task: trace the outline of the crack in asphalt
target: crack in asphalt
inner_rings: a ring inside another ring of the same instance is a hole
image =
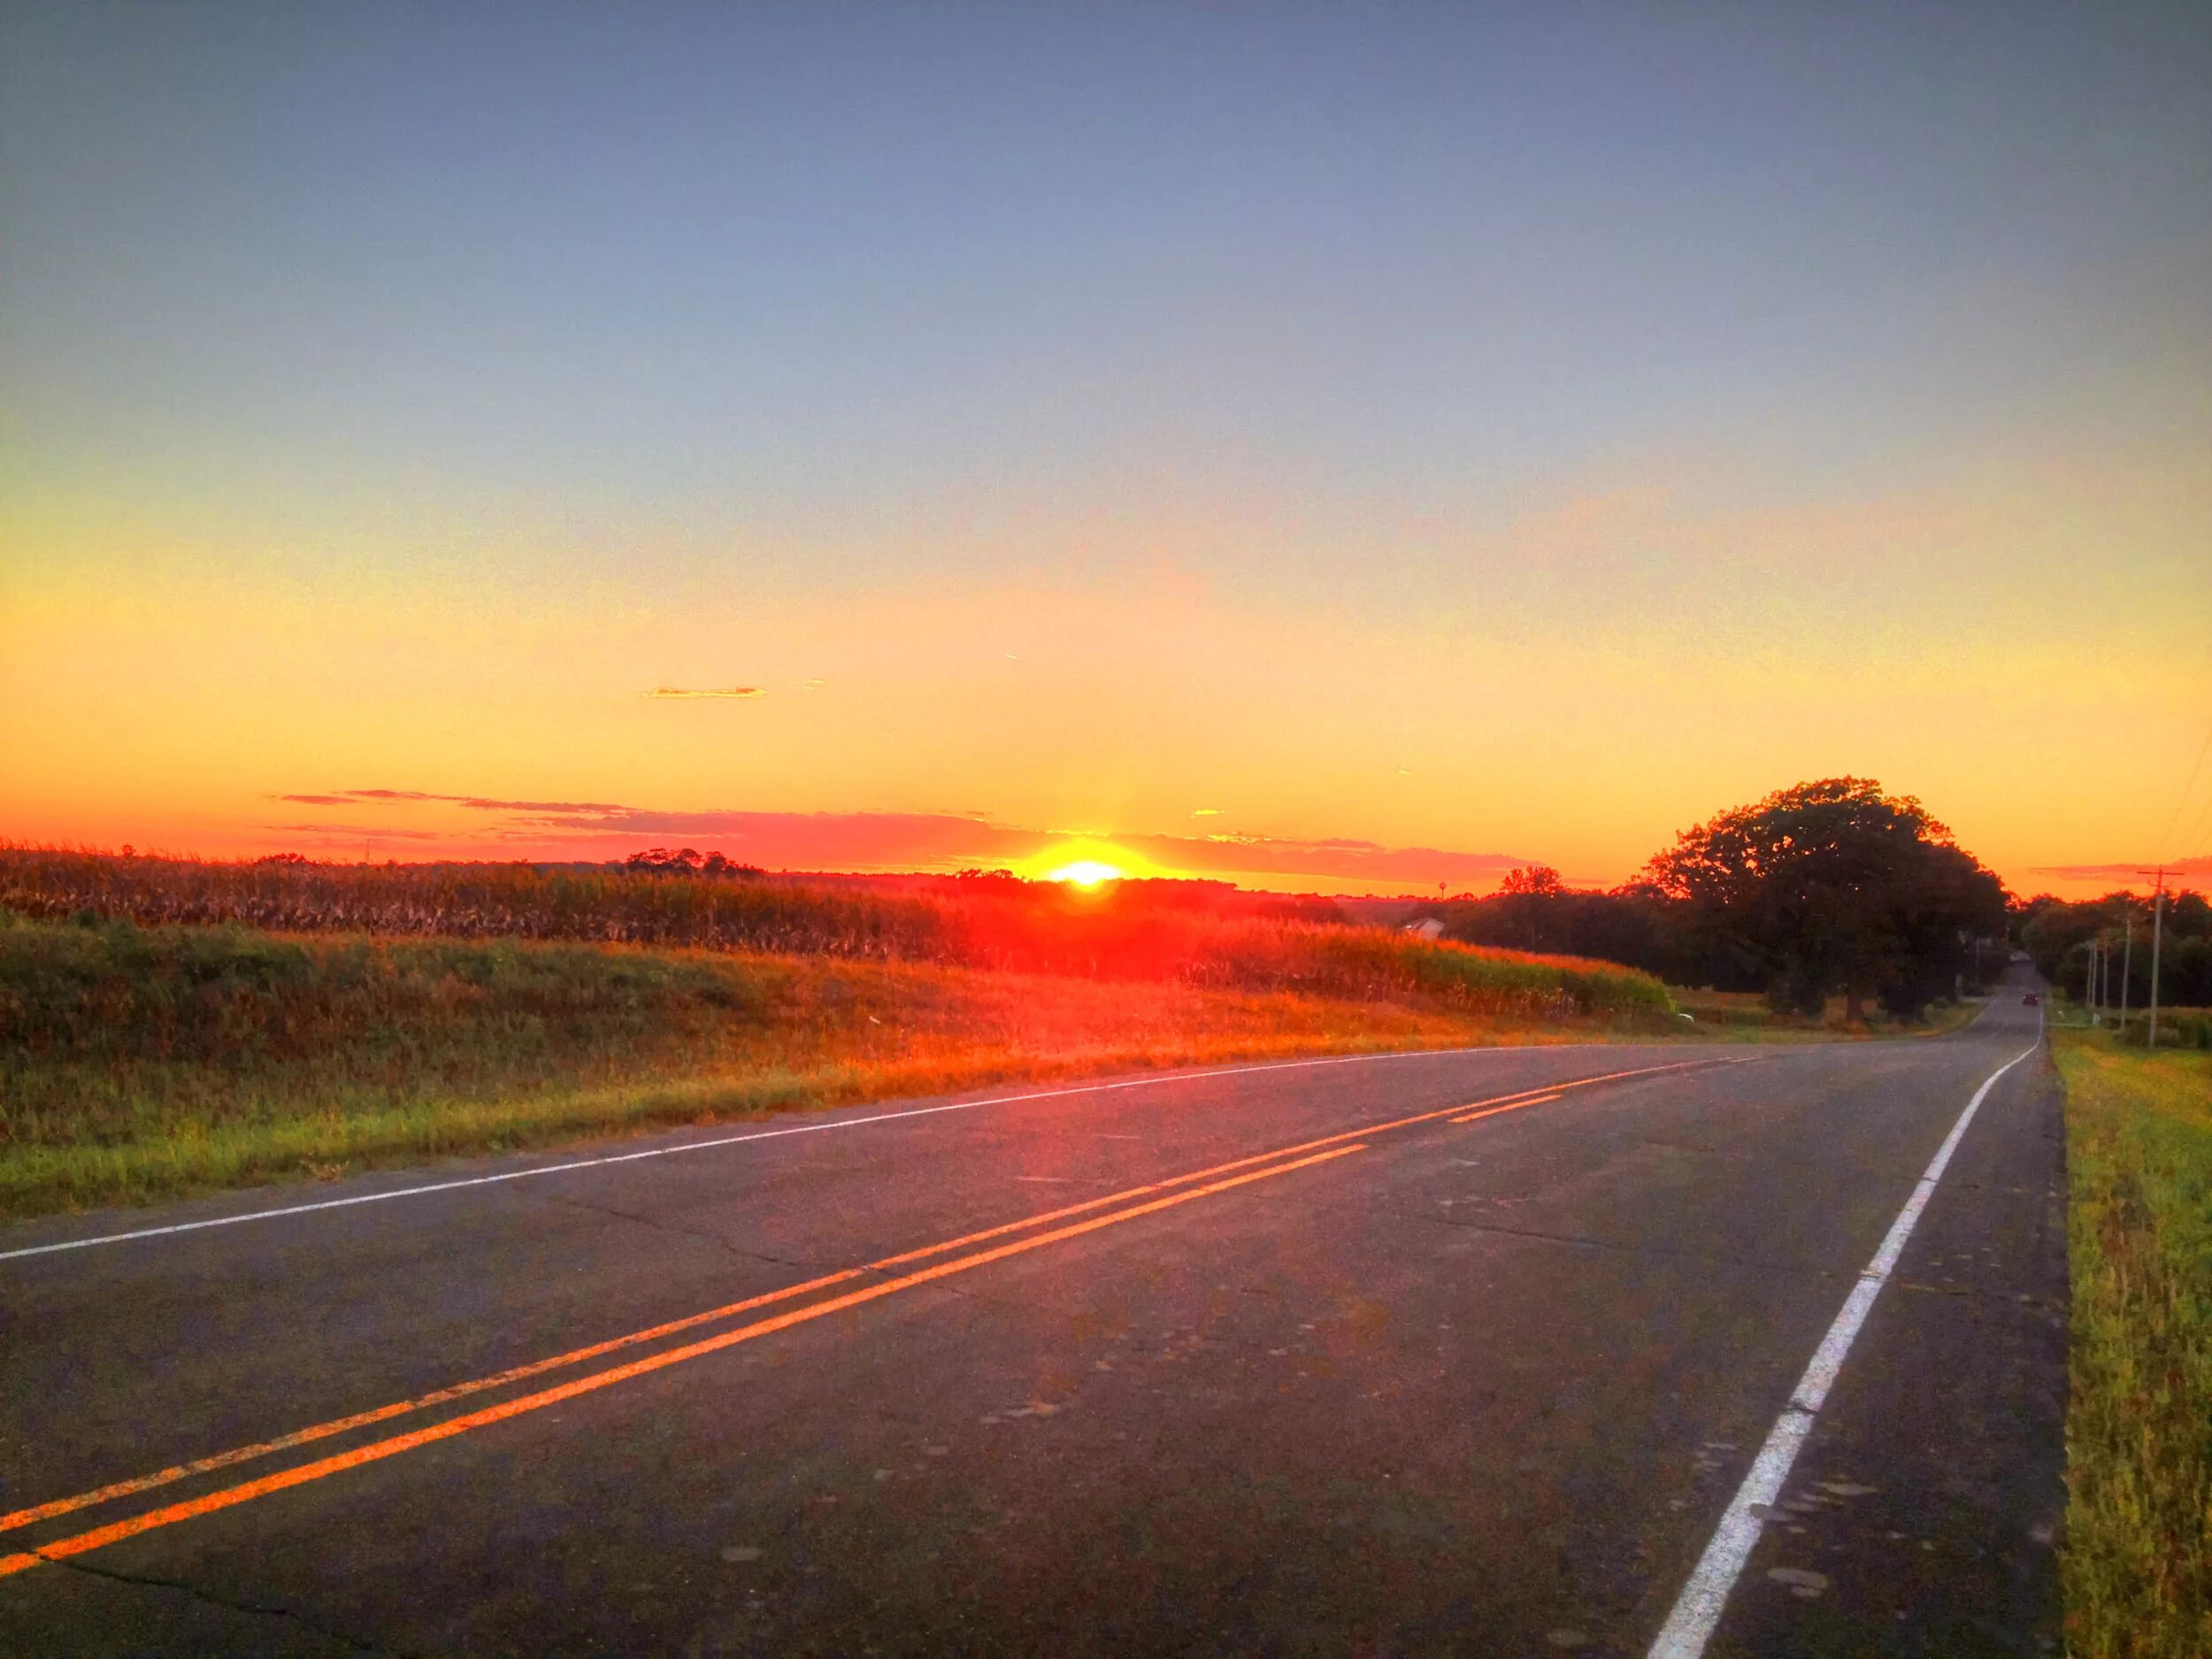
[[[133,1574],[95,1565],[74,1557],[42,1555],[41,1559],[101,1581],[177,1592],[209,1606],[249,1616],[285,1620],[314,1635],[339,1643],[355,1653],[376,1659],[405,1659],[403,1650],[380,1647],[320,1624],[288,1607],[234,1601],[181,1580]]]
[[[1811,1171],[1826,1176],[1834,1173],[1834,1164],[1813,1158],[1772,1157],[1650,1135],[1631,1135],[1624,1138],[1627,1144],[1682,1152],[1739,1164]],[[1924,1166],[1882,1164],[1858,1166],[1861,1173],[1890,1174],[1907,1180],[1916,1179]],[[1962,1182],[1955,1184],[1962,1190],[1970,1184]]]
[[[1896,1288],[1924,1294],[1942,1296],[1977,1302],[1986,1302],[2010,1308],[2032,1308],[2046,1313],[2064,1313],[2066,1305],[2055,1298],[1996,1291],[1970,1286],[1945,1285],[1894,1277],[1888,1282]]]
[[[880,1282],[899,1277],[905,1269],[866,1263],[844,1270],[828,1263],[777,1256],[746,1249],[718,1234],[673,1225],[649,1217],[581,1200],[543,1194],[544,1202],[603,1214],[674,1236],[711,1243],[736,1259],[789,1268],[814,1275],[849,1271],[866,1281]],[[1020,1296],[998,1294],[971,1286],[936,1281],[933,1287],[978,1304],[1026,1309],[1036,1304]]]
[[[1832,1280],[1853,1276],[1838,1271],[1793,1263],[1771,1262],[1713,1253],[1612,1240],[1521,1228],[1430,1213],[1415,1212],[1410,1218],[1487,1233],[1655,1258],[1738,1267],[1755,1271]]]
[[[737,1259],[814,1272],[830,1271],[825,1264],[772,1256],[744,1248],[718,1233],[695,1228],[683,1227],[647,1216],[577,1198],[540,1194],[542,1202],[622,1219],[668,1235],[710,1243]]]

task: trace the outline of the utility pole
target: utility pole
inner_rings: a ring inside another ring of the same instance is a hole
[[[2140,871],[2137,873],[2153,874],[2155,879],[2154,902],[2154,938],[2150,987],[2147,1048],[2154,1053],[2157,1039],[2157,1020],[2161,949],[2162,927],[2163,865],[2154,871]]]
[[[2131,960],[2132,901],[2131,897],[2124,915],[2124,951],[2119,1028],[2124,1040],[2129,1009]]]

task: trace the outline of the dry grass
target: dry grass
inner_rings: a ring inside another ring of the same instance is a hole
[[[2073,1321],[2068,1439],[2070,1505],[2063,1572],[2069,1651],[2085,1659],[2196,1659],[2212,1652],[2212,1055],[2193,1051],[2151,1054],[2115,1047],[2109,1033],[2065,1029],[2052,1035],[2067,1094]]]
[[[1393,999],[1206,987],[1184,979],[1131,983],[986,972],[936,964],[517,941],[273,935],[246,930],[29,922],[0,920],[0,1213],[22,1214],[350,1171],[439,1156],[550,1144],[579,1137],[1032,1079],[1291,1055],[1587,1036],[1614,1019],[1570,1018],[1555,1003],[1544,1026],[1446,976]],[[1334,930],[1351,942],[1394,937]]]

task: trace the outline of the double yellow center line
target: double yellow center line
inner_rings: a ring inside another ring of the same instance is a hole
[[[411,1414],[954,1251],[969,1251],[924,1267],[428,1425],[0,1557],[0,1578],[313,1481],[539,1409],[926,1284],[1218,1194],[1363,1151],[1367,1137],[1445,1118],[1459,1124],[1558,1099],[1565,1090],[1715,1063],[1701,1061],[1609,1073],[1373,1125],[1130,1188],[810,1279],[799,1284],[260,1442],[0,1516],[1,1533]],[[1019,1233],[1029,1235],[979,1250],[968,1248]],[[1102,1209],[1111,1211],[1071,1223],[1068,1218]]]

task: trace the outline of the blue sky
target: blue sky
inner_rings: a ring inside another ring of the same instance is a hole
[[[811,618],[844,598],[1197,587],[1226,612],[1393,637],[1450,626],[1502,649],[1588,633],[1724,680],[1754,640],[1847,662],[1941,658],[1972,605],[2029,653],[2085,562],[2110,579],[2064,601],[2068,646],[2154,661],[2129,710],[2155,733],[2108,782],[2152,795],[2204,686],[2186,667],[2212,611],[2202,531],[2212,378],[2212,13],[2200,7],[1380,7],[69,6],[18,3],[0,25],[0,434],[15,609],[94,640],[90,593],[183,580],[196,625],[249,635],[268,625],[208,595],[281,588],[339,616],[394,581],[451,608],[567,628],[579,595],[626,611]],[[1370,825],[1289,795],[1255,806],[1254,832],[1421,841],[1511,833],[1462,792]],[[695,806],[933,808],[859,757],[849,776],[704,774]],[[987,794],[995,705],[971,687],[932,682],[916,694],[973,733],[950,795]],[[1181,780],[1049,798],[1130,833],[1158,829]],[[1835,736],[1801,760],[1928,768],[1892,785],[1939,796],[1948,760]],[[1780,733],[1697,786],[1709,797],[1801,764]],[[1965,797],[2016,829],[2029,809],[1975,774]],[[270,787],[315,784],[272,733]],[[2113,595],[2131,582],[2169,595],[2147,618]],[[2126,838],[2119,818],[2068,824],[2077,838]],[[994,813],[1047,810],[1015,787]],[[1896,614],[1901,581],[1928,614]]]

